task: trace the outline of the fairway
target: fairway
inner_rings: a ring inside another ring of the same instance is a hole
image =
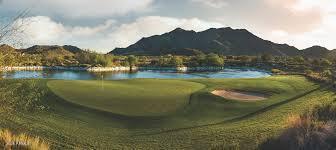
[[[36,80],[39,87],[47,90],[48,95],[43,101],[50,109],[41,112],[31,113],[0,114],[0,122],[3,128],[8,128],[14,131],[29,131],[30,134],[37,135],[51,142],[54,149],[188,149],[208,149],[217,145],[227,147],[238,146],[242,149],[256,149],[257,144],[269,137],[278,135],[285,127],[287,116],[294,114],[300,114],[317,105],[324,104],[334,101],[334,92],[301,76],[272,76],[272,77],[253,79],[194,79],[184,80],[143,79],[112,81],[78,81],[48,80]],[[217,89],[225,90],[263,94],[267,96],[265,100],[253,101],[240,101],[215,95],[210,93]],[[2,88],[13,84],[21,84],[22,80],[3,80]]]
[[[133,80],[111,81],[71,81],[57,80],[48,82],[48,87],[59,96],[68,101],[77,104],[88,107],[121,115],[130,116],[156,116],[167,115],[174,112],[188,104],[191,94],[205,87],[204,85],[198,83],[192,82],[173,80],[155,80],[146,79],[142,80]]]

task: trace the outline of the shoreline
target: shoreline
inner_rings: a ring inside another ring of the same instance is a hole
[[[8,72],[9,71],[36,71],[51,70],[55,70],[74,71],[79,71],[98,72],[105,72],[122,71],[135,71],[139,69],[136,67],[73,67],[55,66],[51,67],[47,66],[23,66],[17,67],[19,66],[15,66],[13,67],[0,67],[0,71]]]
[[[126,72],[139,71],[146,70],[161,71],[165,71],[186,72],[197,72],[214,71],[218,71],[226,69],[237,68],[241,68],[239,67],[231,67],[227,66],[219,67],[214,67],[210,66],[206,67],[131,67],[127,66],[111,67],[73,67],[55,66],[51,67],[47,66],[23,66],[17,67],[19,66],[14,66],[12,67],[0,67],[0,71],[6,72],[15,71],[40,71],[47,70],[51,71],[55,70],[55,71],[59,70],[68,71],[77,71],[98,72]],[[256,69],[257,68],[251,67],[252,68]],[[251,68],[250,67],[246,67],[249,68]]]

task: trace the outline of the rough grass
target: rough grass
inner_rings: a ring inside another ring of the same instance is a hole
[[[327,150],[335,149],[336,145],[334,142],[336,139],[336,124],[334,116],[335,112],[334,105],[335,107],[335,103],[330,104],[325,104],[322,106],[315,107],[312,111],[308,111],[302,115],[293,115],[289,116],[286,126],[287,129],[278,137],[268,139],[268,140],[260,145],[260,149],[269,150],[267,149],[282,150],[284,149],[289,150],[295,150],[299,149],[310,150],[322,149]]]
[[[11,132],[8,130],[0,130],[0,148],[2,149],[9,150],[13,149],[14,150],[23,150],[27,149],[32,150],[49,150],[50,145],[46,142],[37,137],[31,137],[26,134],[20,134],[16,135]]]
[[[278,135],[284,130],[287,118],[289,114],[300,114],[319,104],[324,104],[333,101],[334,93],[327,88],[320,88],[320,86],[308,81],[303,77],[297,76],[278,76],[274,77],[257,79],[207,79],[177,80],[192,82],[202,84],[206,87],[192,94],[189,103],[184,108],[164,117],[122,117],[106,111],[102,111],[69,103],[51,92],[48,92],[48,97],[45,101],[51,109],[43,113],[22,114],[8,115],[0,114],[0,126],[13,129],[11,130],[28,131],[51,141],[54,148],[63,149],[67,149],[77,147],[83,149],[161,149],[226,149],[230,148],[253,149],[270,137]],[[226,89],[261,92],[272,96],[267,100],[254,103],[239,102],[225,99],[211,94],[210,92],[217,88]],[[47,89],[46,84],[49,80],[41,81],[41,86]],[[142,81],[144,85],[146,80],[137,80]]]

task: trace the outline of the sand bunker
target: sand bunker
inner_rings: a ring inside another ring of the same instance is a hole
[[[244,101],[258,101],[267,99],[268,97],[267,95],[259,93],[247,92],[239,91],[221,90],[216,90],[212,92],[212,94],[223,97],[223,98],[235,100]]]

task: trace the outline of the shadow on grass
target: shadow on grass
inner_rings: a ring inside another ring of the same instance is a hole
[[[258,111],[253,112],[233,119],[222,121],[217,123],[202,125],[189,127],[167,130],[159,132],[147,134],[139,134],[134,136],[145,136],[156,135],[161,134],[174,132],[186,130],[199,128],[213,126],[222,124],[235,122],[250,118],[255,116],[273,109],[280,106],[296,100],[300,98],[310,94],[319,90],[325,89],[329,91],[330,87],[329,85],[321,85],[321,86],[317,88],[306,92],[296,96],[280,102],[269,106],[258,110]]]

